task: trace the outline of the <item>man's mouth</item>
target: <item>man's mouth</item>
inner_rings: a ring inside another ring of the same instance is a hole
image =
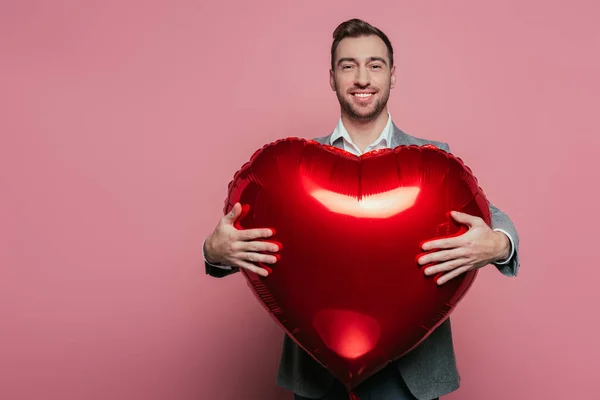
[[[351,95],[360,103],[369,103],[372,98],[375,94],[375,92],[352,92]]]
[[[353,92],[352,95],[359,98],[368,98],[375,94],[374,92]]]

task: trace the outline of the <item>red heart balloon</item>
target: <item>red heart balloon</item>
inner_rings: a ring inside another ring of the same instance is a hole
[[[466,227],[454,222],[448,212],[455,210],[478,216],[490,224],[489,204],[471,171],[460,159],[433,146],[404,146],[371,152],[359,157],[334,147],[299,138],[289,138],[274,142],[257,151],[235,175],[230,184],[224,211],[228,213],[237,201],[250,209],[238,222],[239,229],[270,227],[276,231],[272,239],[282,244],[280,259],[266,278],[243,269],[243,274],[256,297],[292,339],[347,386],[350,390],[394,360],[406,354],[420,343],[445,320],[474,281],[477,271],[471,271],[442,285],[436,285],[436,277],[425,276],[417,261],[423,241],[457,235],[466,231]]]

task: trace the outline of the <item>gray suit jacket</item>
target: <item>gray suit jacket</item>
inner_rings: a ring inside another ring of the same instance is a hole
[[[450,318],[448,318],[418,346],[409,353],[394,363],[412,393],[420,400],[427,400],[445,395],[459,388],[460,382],[454,351]],[[332,386],[335,378],[285,334],[277,381],[278,385],[304,397],[311,398],[321,398]],[[514,247],[514,254],[507,264],[497,264],[496,268],[505,276],[516,276],[519,268],[518,251],[519,240],[516,229],[508,216],[491,204],[492,229],[501,229],[510,234]],[[431,144],[449,153],[449,144],[419,138],[406,134],[394,125],[394,133],[390,147],[394,148],[401,145],[420,145]],[[206,273],[215,277],[223,277],[238,271],[239,269],[225,270],[206,264]],[[329,144],[330,135],[313,139],[322,144]],[[342,147],[342,138],[332,144],[337,147]]]

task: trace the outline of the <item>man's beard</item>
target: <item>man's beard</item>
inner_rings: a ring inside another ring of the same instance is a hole
[[[336,94],[341,107],[352,119],[357,120],[362,122],[366,122],[371,121],[377,118],[385,107],[389,98],[390,90],[383,92],[383,97],[376,101],[372,110],[366,113],[362,112],[361,108],[349,101],[344,97],[340,93],[339,89],[336,83]]]

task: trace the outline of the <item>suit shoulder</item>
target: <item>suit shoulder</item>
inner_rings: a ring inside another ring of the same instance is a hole
[[[329,135],[318,137],[310,139],[316,141],[321,144],[325,144],[329,143],[329,139],[331,135],[330,133]]]
[[[406,138],[406,142],[410,144],[420,145],[432,145],[442,150],[449,151],[449,146],[446,142],[418,137],[403,132]]]

